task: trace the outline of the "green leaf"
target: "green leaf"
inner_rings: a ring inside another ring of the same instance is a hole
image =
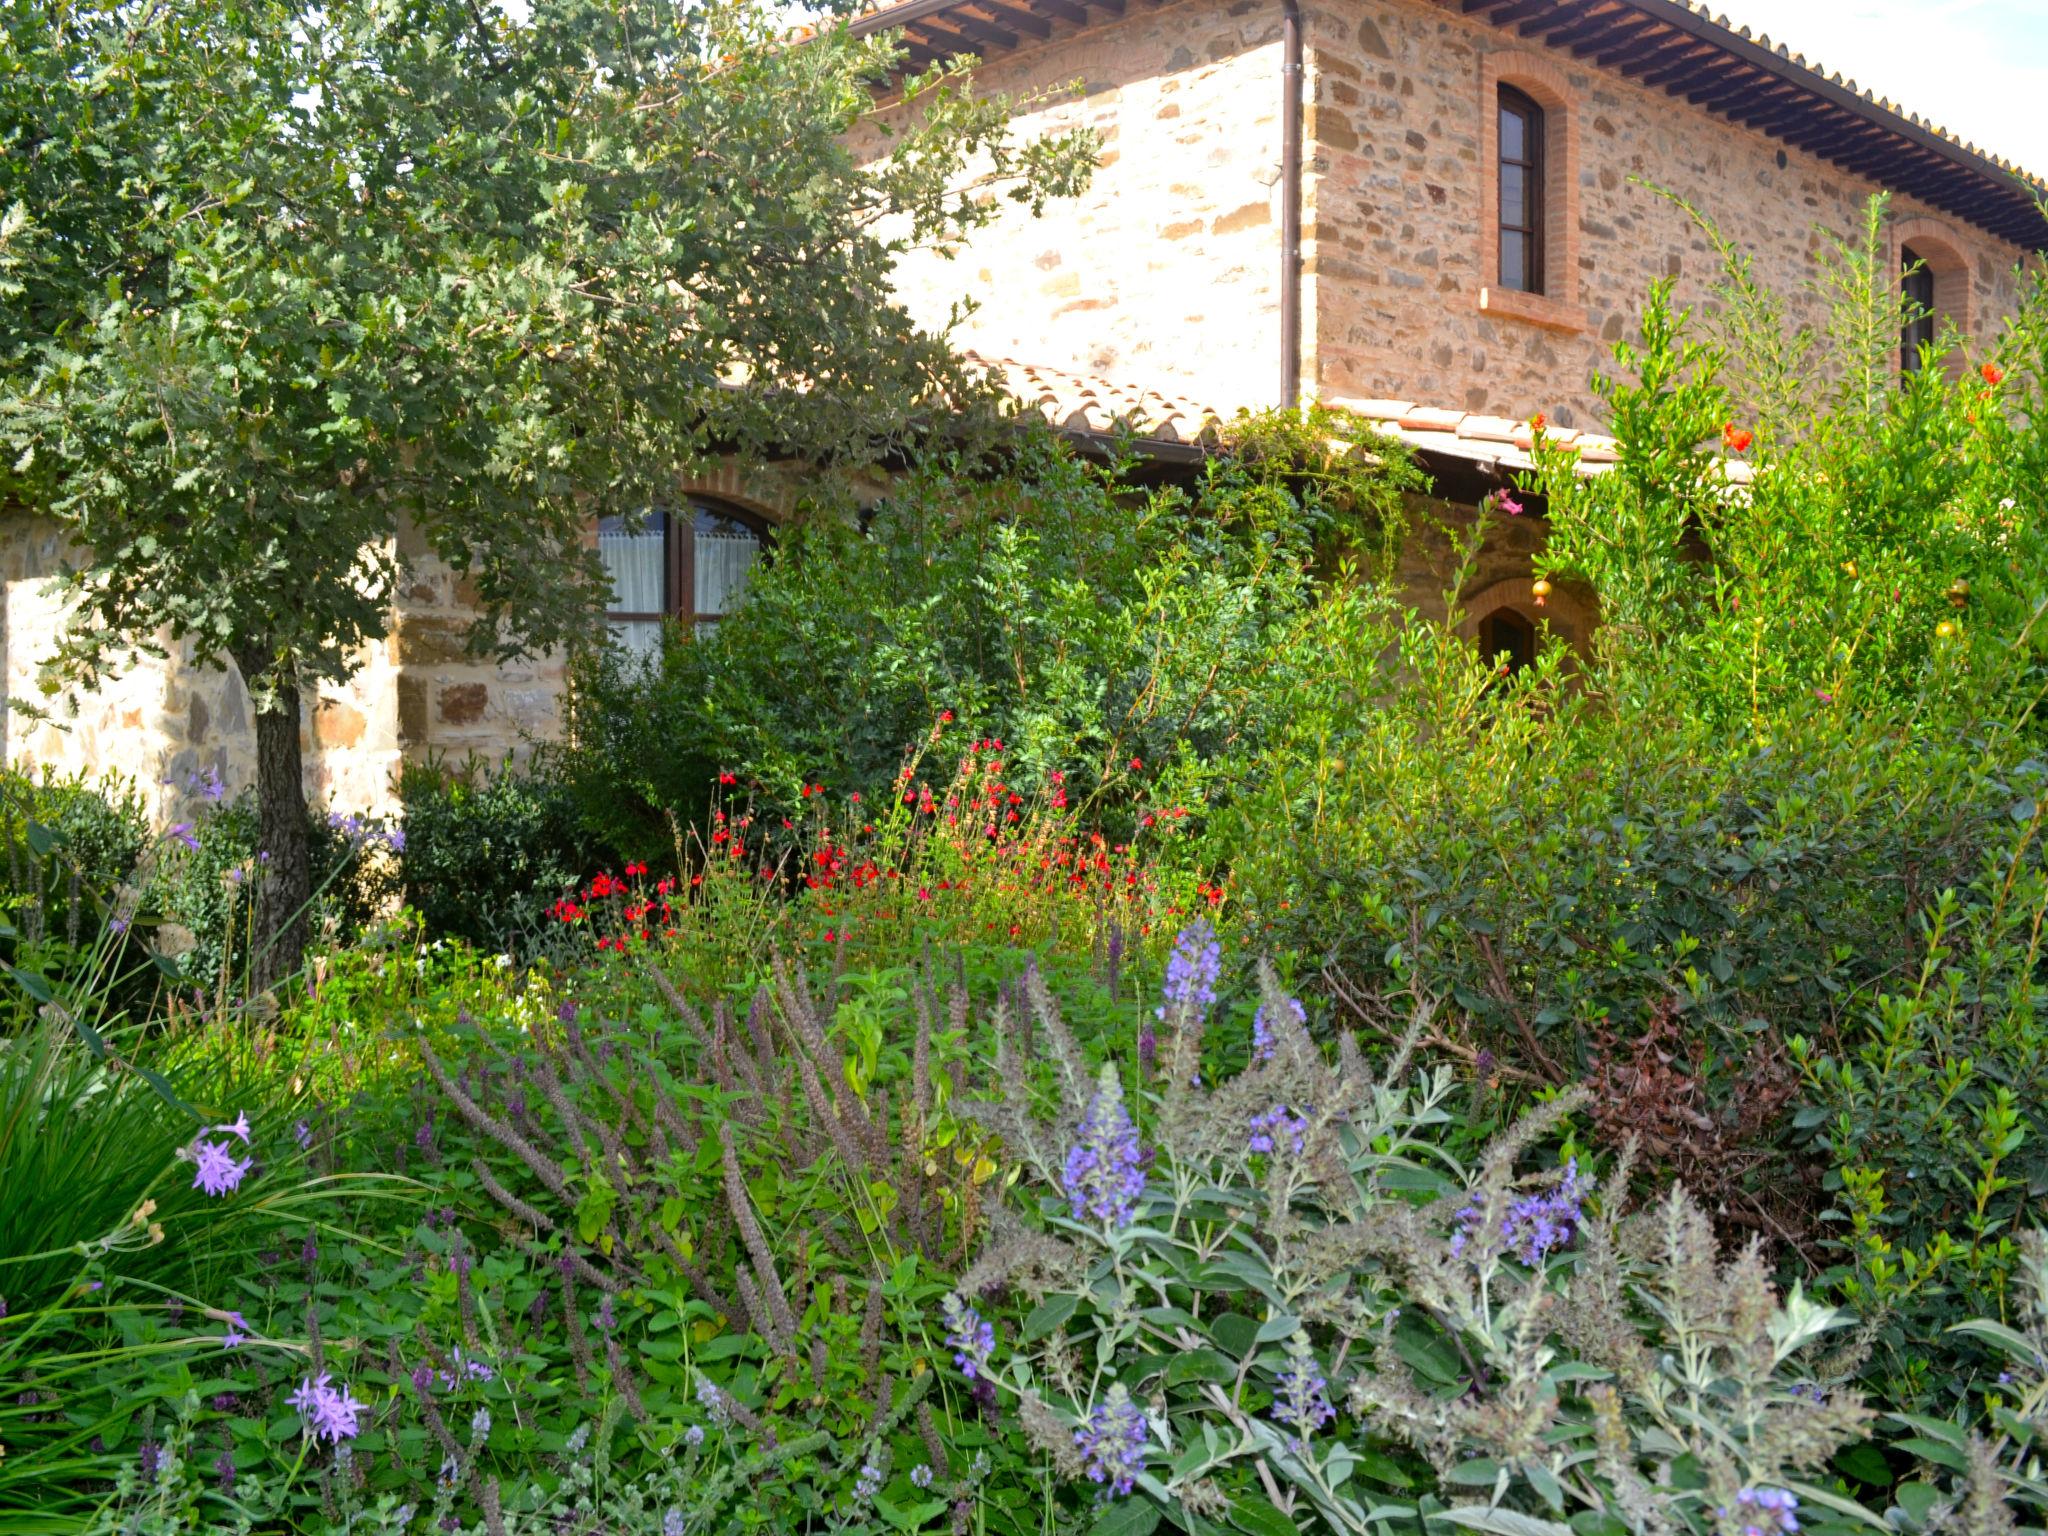
[[[1158,1526],[1161,1517],[1158,1507],[1145,1499],[1127,1498],[1107,1505],[1089,1528],[1089,1536],[1146,1536]]]
[[[1968,1471],[1967,1455],[1952,1446],[1941,1441],[1921,1436],[1909,1436],[1895,1442],[1895,1448],[1958,1472]]]
[[[1865,1484],[1882,1488],[1890,1487],[1894,1475],[1882,1452],[1875,1446],[1866,1442],[1846,1449],[1834,1457],[1833,1465],[1845,1475]]]
[[[1068,1321],[1078,1308],[1078,1298],[1070,1294],[1054,1295],[1033,1310],[1024,1321],[1020,1342],[1028,1343],[1050,1334]]]
[[[2035,1354],[2035,1348],[2024,1335],[2009,1327],[1989,1319],[1980,1318],[1953,1325],[1947,1331],[1953,1333],[1962,1333],[1986,1339],[1998,1345],[2014,1358],[2032,1364]]]
[[[46,979],[35,973],[24,971],[10,964],[0,962],[13,980],[38,1003],[48,1005],[55,1001],[54,993]],[[99,1053],[105,1060],[104,1046]]]
[[[1250,1536],[1299,1536],[1297,1523],[1265,1499],[1254,1494],[1240,1499],[1233,1504],[1229,1517],[1233,1525]]]
[[[1436,1513],[1428,1518],[1444,1521],[1467,1528],[1489,1532],[1496,1536],[1574,1536],[1572,1527],[1562,1522],[1548,1520],[1509,1509],[1480,1505],[1460,1505]]]
[[[1237,1369],[1224,1355],[1216,1351],[1203,1349],[1178,1353],[1169,1361],[1165,1374],[1166,1385],[1171,1388],[1195,1381],[1228,1383],[1236,1379]]]
[[[1210,1333],[1218,1345],[1241,1360],[1257,1346],[1260,1325],[1254,1320],[1241,1314],[1227,1313],[1218,1317],[1211,1326]]]
[[[1893,1490],[1893,1499],[1916,1523],[1925,1524],[1940,1499],[1939,1490],[1932,1485],[1921,1481],[1911,1481],[1901,1484]]]

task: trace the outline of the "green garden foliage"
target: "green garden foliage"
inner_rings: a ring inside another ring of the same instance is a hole
[[[246,804],[149,838],[121,800],[23,784],[11,911],[65,916],[12,935],[10,1035],[0,1046],[0,1524],[57,1532],[912,1532],[1406,1536],[1998,1536],[2043,1528],[2048,1056],[2038,1015],[2048,888],[2042,845],[2048,302],[2036,287],[1993,350],[1891,379],[1899,319],[1872,237],[1833,256],[1828,321],[1802,334],[1734,254],[1711,320],[1655,291],[1603,390],[1623,449],[1591,478],[1549,437],[1518,495],[1549,531],[1540,569],[1598,600],[1594,645],[1508,672],[1458,630],[1479,530],[1451,516],[1448,621],[1418,615],[1387,582],[1412,473],[1338,418],[1249,422],[1185,492],[1031,437],[916,467],[861,529],[819,511],[790,530],[740,612],[648,673],[598,661],[579,674],[571,740],[525,776],[413,775],[402,828],[319,813],[336,855],[331,941],[298,983],[265,993],[232,958],[253,841]],[[223,947],[181,961],[136,938],[177,927]],[[373,879],[401,879],[411,909],[370,911]]]
[[[602,844],[583,830],[575,799],[556,775],[517,773],[508,762],[489,772],[486,765],[470,764],[451,771],[435,764],[409,767],[400,781],[405,847],[402,862],[405,900],[433,932],[495,950],[526,950],[540,930],[545,909],[604,861],[594,850]]]
[[[1134,463],[1093,464],[1041,431],[1026,437],[999,466],[940,457],[905,477],[859,523],[821,514],[782,532],[773,559],[750,580],[746,604],[705,637],[674,637],[663,666],[652,673],[612,654],[582,671],[570,708],[571,747],[556,764],[614,859],[644,858],[673,841],[666,814],[697,820],[719,771],[742,767],[768,813],[796,808],[807,785],[886,793],[907,751],[943,716],[1001,743],[1015,785],[1033,792],[1063,773],[1068,799],[1085,820],[1127,836],[1140,800],[1198,804],[1229,758],[1254,750],[1279,727],[1274,705],[1318,658],[1303,644],[1327,567],[1383,573],[1407,521],[1401,496],[1421,479],[1396,452],[1370,459],[1342,451],[1358,428],[1321,411],[1307,421],[1244,420],[1233,452],[1211,462],[1191,489],[1144,485]]]
[[[948,64],[907,81],[908,115],[881,154],[858,166],[846,141],[898,57],[895,43],[830,26],[808,47],[788,47],[786,18],[749,1],[541,0],[513,12],[449,0],[410,5],[194,1],[162,7],[24,0],[1,11],[10,63],[0,79],[0,497],[57,520],[81,558],[58,578],[70,617],[50,667],[57,678],[92,682],[172,642],[196,665],[236,665],[254,700],[267,898],[262,964],[295,970],[312,882],[299,814],[301,695],[352,674],[387,629],[395,599],[433,558],[466,571],[479,600],[467,641],[478,655],[513,656],[589,641],[604,604],[603,570],[582,536],[593,515],[641,515],[659,488],[723,451],[860,467],[888,453],[938,401],[972,410],[985,399],[944,344],[885,296],[904,250],[959,240],[1020,202],[1035,211],[1086,182],[1095,152],[1088,134],[1014,142],[1005,99],[968,93]],[[953,195],[969,164],[986,196]]]

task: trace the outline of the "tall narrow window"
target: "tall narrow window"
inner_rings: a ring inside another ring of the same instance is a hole
[[[626,649],[645,657],[659,654],[662,621],[672,618],[701,632],[734,610],[743,595],[752,568],[767,546],[766,528],[747,515],[711,502],[693,502],[683,509],[651,511],[630,531],[626,519],[608,516],[598,523],[598,551],[614,588],[608,619],[614,636]]]
[[[1905,319],[1901,336],[1901,368],[1903,372],[1916,372],[1922,366],[1922,348],[1936,340],[1936,281],[1933,269],[1911,245],[1902,246],[1902,292],[1905,308]]]
[[[1502,85],[1498,95],[1499,189],[1499,286],[1533,294],[1544,293],[1544,113],[1533,100],[1515,88]]]

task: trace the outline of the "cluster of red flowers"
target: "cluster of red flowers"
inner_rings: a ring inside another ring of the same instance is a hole
[[[950,784],[933,785],[918,774],[919,755],[897,777],[894,802],[902,807],[880,830],[864,816],[858,792],[846,795],[836,817],[823,783],[802,783],[805,826],[785,815],[772,836],[750,836],[753,818],[714,804],[699,866],[687,875],[687,889],[694,893],[745,859],[766,883],[787,871],[794,916],[815,918],[812,935],[836,945],[873,926],[916,920],[1021,936],[1026,928],[1060,923],[1049,903],[1085,902],[1096,919],[1115,909],[1127,928],[1149,930],[1156,883],[1138,848],[1075,829],[1066,773],[1048,772],[1043,793],[1031,803],[1005,776],[1007,744],[988,735],[969,742],[959,754]],[[648,866],[638,861],[625,865],[623,877],[602,873],[549,909],[559,923],[590,925],[599,949],[620,951],[678,933],[678,880],[662,879],[647,891]],[[1183,806],[1140,810],[1140,836],[1168,830],[1189,815]],[[954,714],[939,712],[929,745],[943,741]],[[716,776],[721,790],[736,788],[740,775],[725,769]],[[1222,889],[1203,887],[1203,900],[1220,905]],[[1129,773],[1143,774],[1143,758],[1130,756]]]
[[[631,942],[651,943],[658,935],[674,936],[672,896],[676,885],[672,877],[657,881],[650,895],[642,883],[650,870],[643,861],[625,864],[624,879],[602,871],[591,879],[577,896],[561,898],[548,909],[552,918],[564,924],[576,924],[592,918],[597,903],[617,904],[618,932],[601,934],[596,941],[597,948],[624,951]]]

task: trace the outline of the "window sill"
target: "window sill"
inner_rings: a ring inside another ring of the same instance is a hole
[[[1584,333],[1588,327],[1588,316],[1583,307],[1543,295],[1496,287],[1482,287],[1479,291],[1478,306],[1481,311],[1491,316],[1567,333]]]

